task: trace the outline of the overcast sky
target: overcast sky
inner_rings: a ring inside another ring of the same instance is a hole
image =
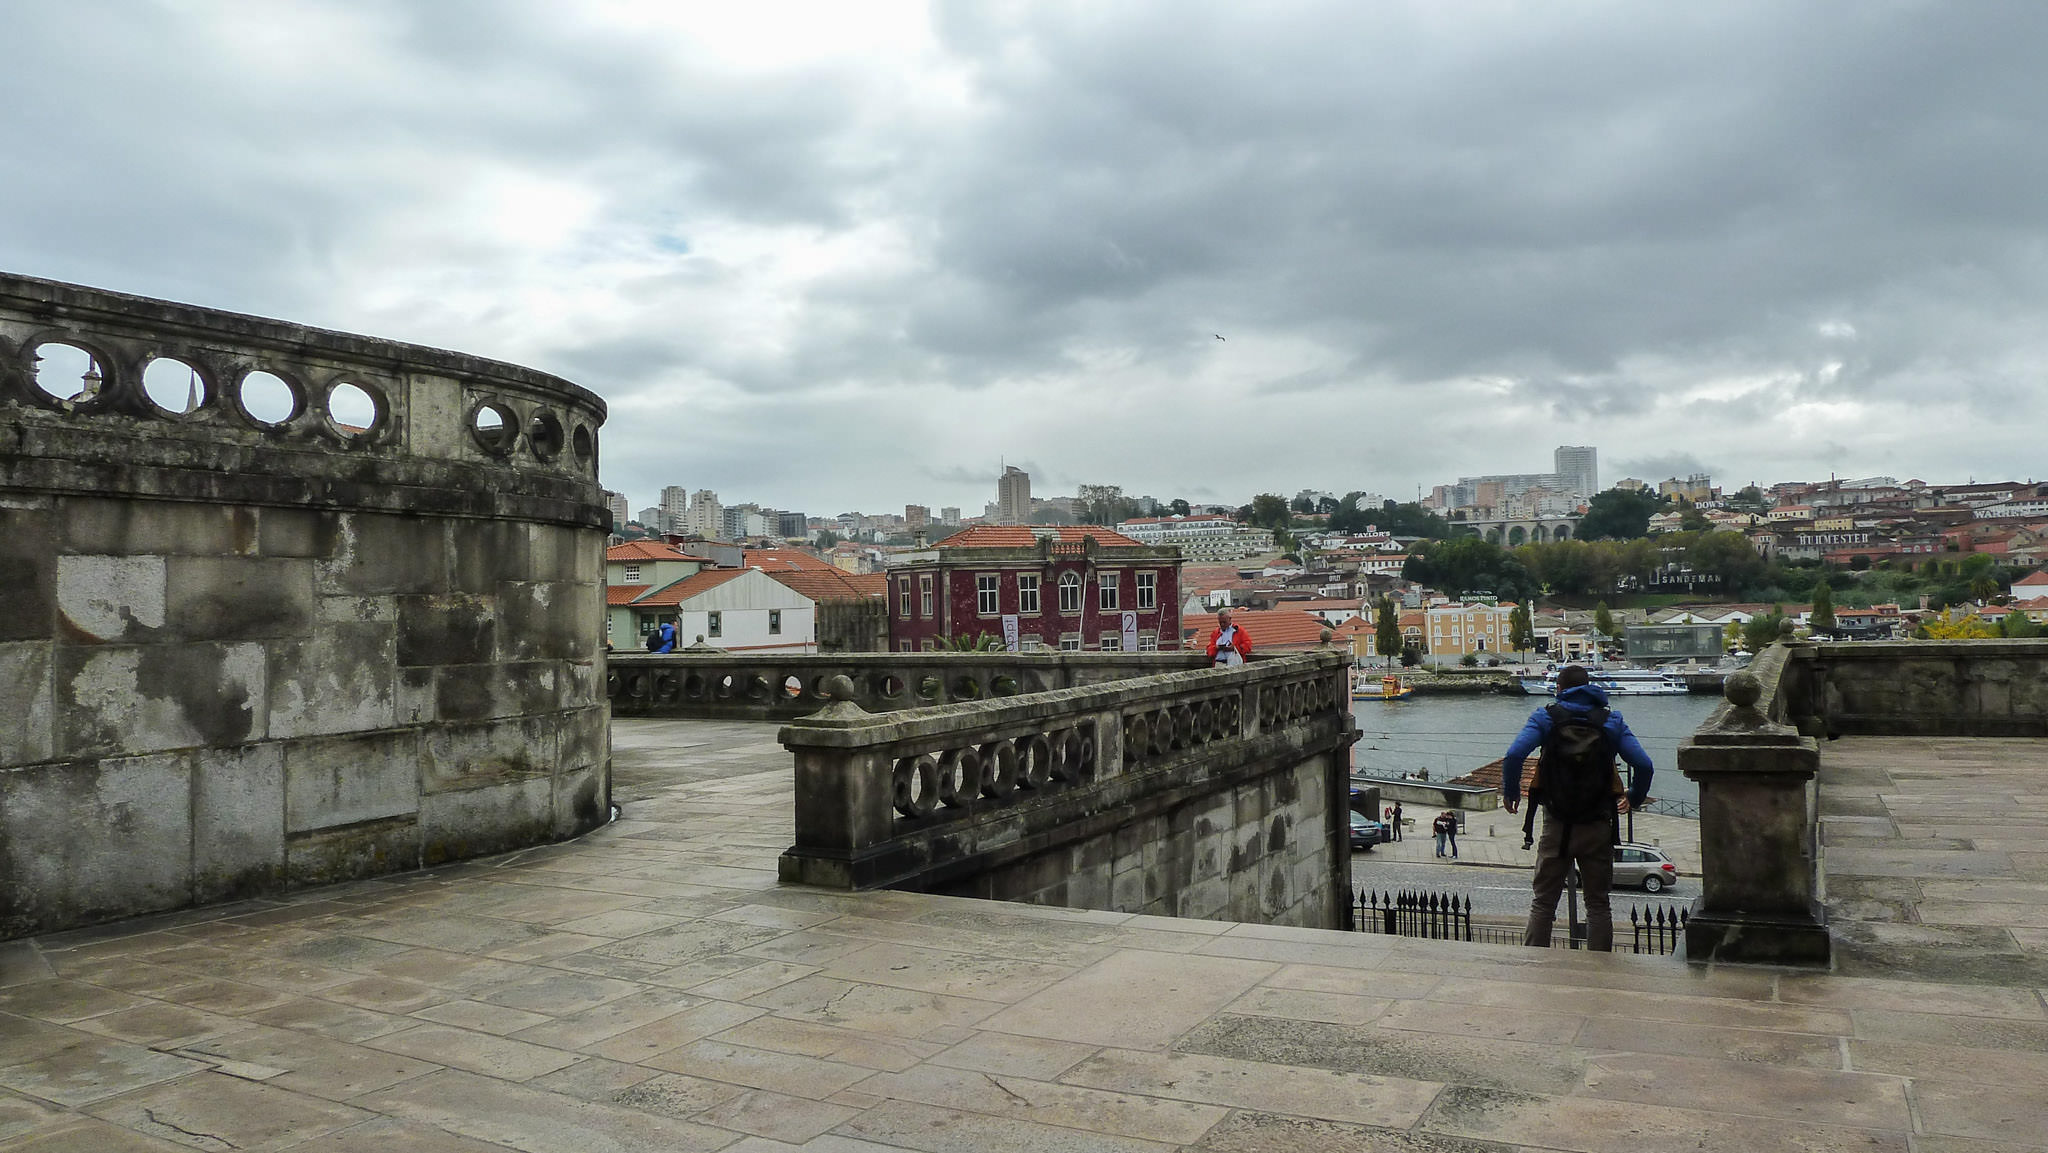
[[[1401,498],[1470,472],[1547,471],[1555,444],[1597,445],[1603,481],[1707,470],[1722,484],[1882,473],[1938,481],[2042,477],[2048,397],[2048,4],[2011,2],[1413,3],[678,3],[662,0],[22,1],[6,5],[0,88],[0,268],[463,350],[559,373],[607,398],[602,480],[644,507],[670,482],[813,514],[955,504],[978,513],[1004,459],[1031,469],[1039,496],[1110,482],[1136,494],[1243,502],[1258,491],[1370,489]]]

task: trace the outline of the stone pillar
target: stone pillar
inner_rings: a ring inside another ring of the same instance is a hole
[[[863,888],[872,883],[878,870],[871,851],[891,839],[894,824],[893,765],[885,750],[849,741],[847,731],[875,718],[855,702],[856,691],[850,676],[836,675],[827,684],[833,703],[796,726],[782,728],[780,738],[795,756],[796,844],[777,861],[780,880],[843,889]]]
[[[1773,723],[1758,706],[1763,686],[1755,675],[1740,672],[1727,679],[1728,704],[1678,749],[1678,769],[1699,786],[1704,884],[1685,931],[1689,961],[1827,965],[1831,956],[1825,909],[1818,899],[1816,837],[1811,787],[1818,767],[1818,742],[1789,726]]]

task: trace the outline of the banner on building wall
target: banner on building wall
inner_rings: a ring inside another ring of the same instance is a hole
[[[1138,647],[1138,614],[1133,611],[1124,611],[1122,615],[1122,646],[1125,651],[1136,651]]]
[[[1001,617],[1003,635],[1006,651],[1014,653],[1020,651],[1020,632],[1019,617],[1014,614],[1006,614]]]

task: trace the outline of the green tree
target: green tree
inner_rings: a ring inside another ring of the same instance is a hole
[[[1168,502],[1167,509],[1169,515],[1186,516],[1191,515],[1191,504],[1184,499],[1176,498]]]
[[[2002,635],[2008,638],[2019,639],[2035,638],[2041,636],[2043,631],[2042,626],[2021,609],[2014,607],[2005,616],[2001,622],[2000,629]]]
[[[1509,631],[1509,644],[1519,654],[1533,648],[1536,642],[1531,611],[1527,602],[1518,602],[1511,612]]]
[[[1643,490],[1610,489],[1593,496],[1588,503],[1588,509],[1578,526],[1576,535],[1582,539],[1603,539],[1626,540],[1644,537],[1648,531],[1648,520],[1652,515],[1666,510],[1669,502],[1654,493]]]
[[[820,530],[814,539],[814,547],[821,551],[827,551],[840,542],[841,536],[832,530]]]
[[[1835,630],[1837,621],[1833,610],[1832,591],[1827,581],[1823,579],[1812,588],[1812,605],[1809,617],[1809,629],[1815,632]]]
[[[1721,581],[1723,593],[1738,597],[1745,591],[1757,587],[1766,570],[1766,564],[1746,536],[1737,532],[1708,531],[1692,536],[1685,547],[1686,561],[1695,572],[1712,574]]]
[[[1289,527],[1292,518],[1286,500],[1277,494],[1262,493],[1255,496],[1248,510],[1250,523],[1262,527],[1279,530]]]
[[[1604,637],[1613,638],[1617,633],[1617,625],[1607,603],[1603,600],[1596,603],[1593,621],[1595,631]]]
[[[1768,497],[1757,486],[1751,485],[1745,487],[1726,500],[1730,510],[1760,514],[1768,512],[1770,505]]]
[[[1774,605],[1771,613],[1755,617],[1742,625],[1744,641],[1751,652],[1758,653],[1779,639],[1785,617],[1779,606]]]
[[[1399,613],[1395,602],[1391,596],[1383,595],[1376,604],[1376,619],[1374,643],[1375,652],[1389,660],[1403,651],[1403,638],[1398,619]]]
[[[1312,499],[1306,496],[1299,496],[1289,503],[1289,510],[1294,513],[1305,514],[1315,513],[1316,508]]]

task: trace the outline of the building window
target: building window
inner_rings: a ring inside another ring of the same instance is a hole
[[[722,633],[722,611],[709,611],[707,615],[707,636],[712,637],[720,637]]]
[[[1059,647],[1061,651],[1082,651],[1082,641],[1079,634],[1066,634],[1061,637]]]
[[[635,584],[640,582],[641,576],[641,567],[636,564],[626,564],[623,570],[623,584]]]
[[[934,590],[933,577],[929,574],[920,576],[920,604],[921,616],[928,619],[934,615]]]
[[[1138,638],[1138,652],[1158,652],[1158,635],[1153,632],[1141,632]]]
[[[1115,610],[1119,608],[1119,595],[1120,573],[1101,573],[1098,578],[1099,588],[1099,609],[1104,610]]]
[[[915,651],[915,643],[908,639],[899,641],[899,651],[907,653]]]
[[[1040,637],[1027,635],[1020,638],[1020,652],[1039,652],[1043,647]]]
[[[977,598],[977,614],[984,616],[995,616],[999,610],[999,576],[995,574],[978,574],[976,578]]]
[[[909,620],[912,614],[912,585],[909,577],[904,577],[898,582],[899,592],[899,614],[902,619]]]
[[[1060,612],[1064,614],[1072,614],[1081,612],[1081,579],[1077,573],[1069,571],[1061,574],[1058,583]],[[1079,649],[1077,637],[1074,649]],[[1062,648],[1067,647],[1063,641]]]
[[[1036,614],[1040,612],[1040,576],[1036,574],[1021,574],[1017,577],[1018,589],[1018,613],[1023,614]]]
[[[1141,572],[1136,575],[1137,608],[1141,610],[1156,608],[1156,574],[1152,572]]]
[[[768,610],[768,632],[772,635],[779,635],[782,630],[782,615],[781,610]]]
[[[1099,645],[1099,649],[1104,652],[1121,651],[1122,647],[1120,634],[1112,633],[1101,634]]]

